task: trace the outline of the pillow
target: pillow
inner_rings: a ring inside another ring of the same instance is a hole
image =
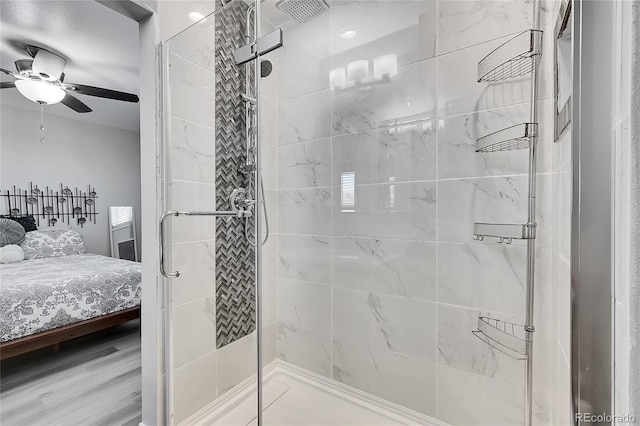
[[[25,237],[25,229],[18,223],[12,220],[0,218],[0,247],[3,247],[7,245],[11,245],[20,244],[24,241]]]
[[[78,232],[72,229],[56,229],[54,230],[40,230],[26,233],[25,240],[21,245],[25,255],[25,259],[29,259],[53,257],[57,257],[69,255],[86,253],[86,249],[84,245],[83,238]]]
[[[35,219],[32,215],[28,215],[26,216],[18,217],[14,217],[0,216],[0,218],[4,218],[12,220],[18,222],[24,228],[26,232],[30,232],[39,229],[37,228]]]
[[[20,262],[24,259],[24,253],[21,247],[17,245],[7,245],[0,248],[0,264],[4,264]]]

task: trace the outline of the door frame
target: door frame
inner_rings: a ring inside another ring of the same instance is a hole
[[[139,23],[140,123],[141,210],[141,242],[142,284],[141,321],[141,336],[142,426],[148,426],[165,424],[163,410],[164,404],[162,380],[162,329],[158,325],[161,320],[160,286],[158,255],[159,240],[158,215],[162,192],[159,183],[159,166],[162,123],[160,94],[161,96],[157,48],[160,42],[159,20],[156,0],[95,0],[98,2]]]

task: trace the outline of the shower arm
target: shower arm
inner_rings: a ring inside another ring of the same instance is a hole
[[[166,272],[164,259],[165,247],[164,242],[165,238],[164,231],[165,226],[164,225],[166,219],[172,216],[195,216],[230,217],[243,218],[252,215],[250,211],[238,209],[234,211],[179,211],[175,210],[166,212],[161,216],[159,228],[160,241],[159,248],[159,261],[161,274],[166,278],[177,278],[181,275],[179,271],[170,272]]]

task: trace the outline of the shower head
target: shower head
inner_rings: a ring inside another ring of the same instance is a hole
[[[300,23],[304,23],[323,13],[329,9],[329,6],[325,0],[281,0],[276,3],[276,7],[287,13],[295,20]]]

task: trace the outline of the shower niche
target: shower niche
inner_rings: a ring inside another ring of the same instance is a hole
[[[481,60],[478,65],[478,83],[498,84],[504,81],[530,75],[531,83],[530,116],[529,121],[498,130],[478,139],[476,152],[481,154],[498,155],[502,152],[517,150],[528,150],[528,199],[526,223],[474,223],[473,239],[480,241],[490,238],[504,244],[511,244],[515,240],[525,240],[527,246],[525,304],[525,316],[524,325],[485,316],[478,317],[478,329],[471,332],[479,339],[496,350],[514,359],[524,361],[525,381],[524,424],[528,426],[532,425],[532,375],[533,335],[534,331],[533,316],[535,255],[536,221],[536,174],[538,131],[538,70],[542,54],[542,30],[530,29],[519,34],[497,48]]]

